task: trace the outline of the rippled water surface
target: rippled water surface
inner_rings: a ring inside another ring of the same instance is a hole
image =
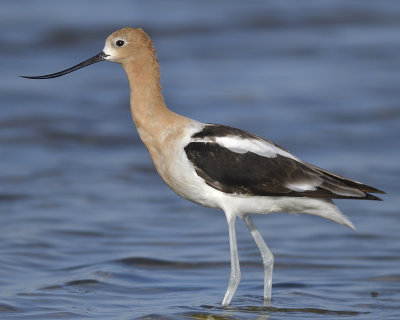
[[[0,87],[0,319],[390,319],[400,319],[400,186],[400,3],[396,1],[155,1],[26,1],[3,1],[0,5],[1,64]],[[110,63],[98,64],[59,79],[40,81],[22,79],[16,76],[51,73],[75,64],[101,51],[107,34],[123,26],[141,26],[152,36],[161,63],[163,91],[170,109],[198,120],[236,126],[269,138],[309,162],[385,190],[384,201],[336,201],[357,227],[356,232],[317,217],[282,214],[253,217],[275,257],[272,304],[265,307],[262,300],[263,272],[258,251],[242,221],[238,221],[238,242],[242,268],[242,281],[230,307],[222,308],[220,304],[226,289],[230,266],[227,224],[221,212],[200,207],[177,197],[157,176],[146,150],[139,139],[130,116],[128,83],[120,66]]]

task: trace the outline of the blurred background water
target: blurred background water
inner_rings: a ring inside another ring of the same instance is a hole
[[[399,208],[400,144],[400,3],[396,1],[184,1],[49,1],[2,1],[0,5],[1,104],[0,109],[0,319],[197,319],[400,319],[400,215]],[[108,34],[124,26],[142,27],[153,39],[161,65],[163,90],[168,106],[175,111],[198,120],[235,126],[271,139],[304,160],[387,191],[383,202],[336,201],[356,225],[356,232],[317,217],[282,214],[253,217],[275,257],[272,305],[266,308],[262,303],[263,274],[259,253],[243,223],[238,221],[238,238],[243,278],[230,308],[220,308],[229,273],[229,248],[226,221],[221,212],[200,207],[179,198],[157,176],[147,152],[138,137],[130,116],[128,83],[121,67],[110,63],[98,64],[59,79],[40,81],[22,79],[17,75],[40,75],[64,69],[100,52]]]

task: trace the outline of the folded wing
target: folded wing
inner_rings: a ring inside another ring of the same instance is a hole
[[[335,174],[302,161],[291,154],[286,150],[269,141],[258,136],[238,129],[225,126],[208,124],[203,130],[193,135],[190,142],[185,146],[186,155],[193,165],[197,174],[210,186],[222,192],[250,196],[281,196],[327,198],[351,198],[375,200],[381,199],[368,193],[385,193],[377,189]]]

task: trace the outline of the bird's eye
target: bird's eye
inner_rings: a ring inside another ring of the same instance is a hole
[[[118,47],[122,47],[123,46],[125,42],[122,40],[118,40],[117,39],[116,44]]]

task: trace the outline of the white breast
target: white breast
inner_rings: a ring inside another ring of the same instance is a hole
[[[187,127],[183,129],[183,134],[177,142],[169,144],[169,148],[164,156],[163,154],[164,162],[162,172],[159,171],[160,174],[171,189],[179,195],[186,199],[201,205],[214,208],[221,208],[220,204],[221,200],[222,192],[219,191],[207,185],[203,179],[198,176],[192,164],[188,159],[186,154],[184,148],[191,140],[192,135],[200,131],[204,128],[204,124],[193,120]]]

